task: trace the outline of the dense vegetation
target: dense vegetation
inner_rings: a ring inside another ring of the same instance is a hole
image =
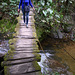
[[[66,38],[74,40],[75,36],[75,26],[74,28],[75,21],[74,23],[75,17],[75,4],[74,0],[33,0],[34,4],[36,4],[38,7],[38,9],[36,9],[36,17],[35,15],[36,22],[37,32],[39,32],[38,35],[40,39],[41,36],[46,37],[47,35],[54,38],[66,39]],[[2,38],[4,37],[8,37],[10,33],[11,34],[13,32],[14,32],[15,25],[17,22],[17,20],[15,20],[17,15],[18,15],[17,9],[18,9],[19,0],[4,0],[0,1],[0,36],[1,34]]]
[[[37,4],[37,7],[35,15],[36,14],[35,16],[36,22],[37,27],[36,25],[37,29],[37,32],[40,32],[37,34],[41,34],[37,36],[39,36],[40,39],[43,35],[43,37],[46,37],[48,34],[50,37],[64,39],[69,39],[74,40],[75,36],[75,25],[74,27],[75,21],[74,23],[75,17],[75,13],[74,15],[75,11],[75,4],[74,0],[52,0],[54,1],[50,0],[38,0],[36,1],[34,0],[34,4]]]
[[[2,39],[6,38],[11,37],[12,33],[14,32],[14,28],[15,28],[17,22],[16,17],[17,15],[18,17],[18,12],[17,12],[19,1],[20,0],[4,0],[0,1],[0,37],[1,35],[0,39]]]

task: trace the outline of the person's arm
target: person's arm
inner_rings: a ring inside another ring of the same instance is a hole
[[[22,0],[20,0],[19,7],[20,10],[20,6],[22,5]]]
[[[30,7],[31,6],[33,9],[34,11],[35,9],[32,4],[31,1],[32,0],[29,0]]]
[[[20,0],[18,11],[19,13],[20,11],[20,7],[22,4],[22,0]]]
[[[29,3],[32,8],[33,8],[33,6],[31,2],[31,0],[29,0]]]

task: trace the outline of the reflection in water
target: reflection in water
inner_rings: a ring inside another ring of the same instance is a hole
[[[40,66],[42,66],[41,72],[43,73],[46,72],[46,73],[47,74],[43,74],[46,75],[48,74],[49,75],[55,74],[53,75],[75,75],[75,60],[72,58],[75,58],[75,42],[74,42],[70,40],[67,41],[63,40],[48,38],[45,40],[41,42],[43,43],[41,43],[43,47],[44,50],[47,50],[46,54],[47,52],[46,56],[49,52],[50,55],[48,56],[50,60],[49,62],[48,62],[43,54],[45,53],[40,53],[41,57],[41,60],[44,59],[45,59],[43,62],[41,61],[39,63]],[[50,50],[54,51],[56,51],[51,53]],[[52,55],[50,54],[54,54],[54,56],[50,56]],[[49,72],[51,73],[47,73],[48,72]]]

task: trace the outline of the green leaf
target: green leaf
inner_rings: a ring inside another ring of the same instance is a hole
[[[48,1],[52,3],[52,0],[50,0]]]
[[[44,6],[46,4],[43,2],[41,2],[41,5]]]
[[[1,6],[0,4],[0,8],[3,8],[2,4]]]
[[[60,18],[60,15],[56,15],[58,14],[54,15],[58,18]]]
[[[40,11],[41,7],[38,8],[38,14]]]
[[[10,1],[11,3],[15,3],[15,1],[11,0]]]
[[[53,12],[53,10],[49,8],[48,7],[47,12],[50,12],[51,15]]]
[[[45,23],[47,21],[44,20],[40,20]]]
[[[50,4],[51,3],[47,2],[47,5],[50,6]]]
[[[47,16],[47,11],[42,10],[44,11],[43,12],[44,16]]]
[[[7,3],[2,3],[3,6],[8,5]]]
[[[18,13],[14,13],[14,15],[18,15]]]
[[[49,22],[50,18],[46,18],[46,21]]]

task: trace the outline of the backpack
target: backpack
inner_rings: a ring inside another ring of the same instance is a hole
[[[23,3],[24,1],[24,11],[26,12],[30,12],[30,6],[28,5],[29,6],[25,6],[25,2],[29,2],[29,0],[22,0]]]

